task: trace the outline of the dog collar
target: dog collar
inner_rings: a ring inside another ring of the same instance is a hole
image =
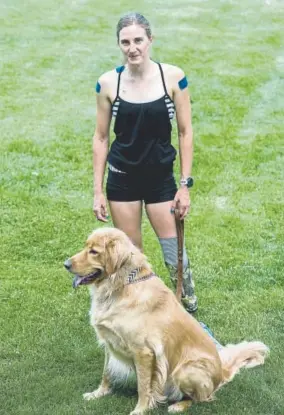
[[[143,281],[147,280],[157,275],[153,273],[151,273],[149,274],[139,278],[136,278],[138,273],[140,272],[142,268],[140,267],[136,269],[130,272],[131,273],[127,276],[125,286],[128,285]]]

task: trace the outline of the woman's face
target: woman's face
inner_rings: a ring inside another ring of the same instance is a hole
[[[134,24],[121,29],[119,33],[119,38],[118,43],[121,50],[127,62],[132,65],[138,65],[142,63],[145,59],[149,58],[149,54],[150,47],[152,43],[152,38],[148,37],[144,28],[138,25]]]

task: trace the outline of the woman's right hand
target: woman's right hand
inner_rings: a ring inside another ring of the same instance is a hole
[[[108,216],[106,199],[103,193],[99,193],[101,194],[95,194],[94,199],[93,208],[94,214],[98,220],[104,222],[108,222]]]

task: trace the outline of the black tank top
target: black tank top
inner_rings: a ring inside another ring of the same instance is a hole
[[[152,168],[156,169],[171,168],[176,156],[176,150],[171,144],[171,133],[172,129],[171,120],[174,116],[175,108],[174,103],[168,94],[166,88],[163,71],[161,66],[158,62],[165,94],[160,98],[153,101],[142,103],[133,103],[123,100],[119,95],[119,91],[121,75],[125,68],[124,66],[117,68],[118,76],[117,95],[112,105],[112,113],[115,118],[114,129],[115,139],[111,146],[108,156],[108,162],[115,168],[124,172],[132,172]]]

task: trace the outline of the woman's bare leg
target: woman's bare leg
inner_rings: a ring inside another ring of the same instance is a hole
[[[143,250],[142,243],[141,227],[142,209],[142,202],[140,201],[123,202],[113,201],[109,201],[109,205],[112,218],[114,226],[119,229],[125,232],[136,246],[140,249]]]
[[[177,237],[177,234],[175,222],[175,215],[171,211],[172,201],[166,201],[168,202],[155,203],[146,205],[146,211],[151,224],[158,238],[170,238]]]

